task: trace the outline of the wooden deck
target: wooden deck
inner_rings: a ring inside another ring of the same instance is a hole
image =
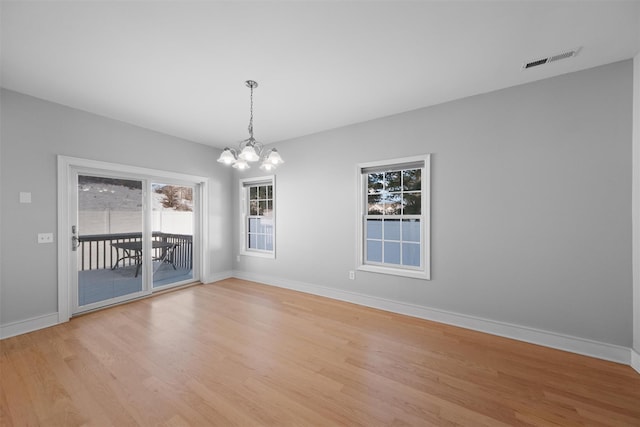
[[[0,426],[216,426],[391,426],[465,425],[509,426],[585,425],[640,426],[640,374],[626,366],[454,327],[309,295],[234,279],[211,284],[195,286],[85,315],[57,326],[1,341]]]
[[[80,305],[84,305],[103,300],[117,297],[140,291],[142,286],[142,275],[135,276],[136,268],[135,264],[110,270],[110,268],[93,270],[87,270],[79,272],[78,290],[78,294]],[[154,262],[153,267],[153,284],[154,288],[169,284],[191,279],[193,278],[192,270],[176,267],[175,271],[171,264]]]

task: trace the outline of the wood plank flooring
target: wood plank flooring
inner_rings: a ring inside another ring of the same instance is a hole
[[[0,341],[0,426],[393,426],[464,425],[510,426],[585,425],[640,426],[640,375],[630,367],[467,330],[231,278],[214,284],[196,286],[75,318],[68,323]]]

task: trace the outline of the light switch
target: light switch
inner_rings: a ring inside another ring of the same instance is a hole
[[[20,197],[20,203],[30,203],[32,202],[31,197],[31,193],[29,192],[20,192],[19,199]]]
[[[53,243],[54,239],[54,234],[52,233],[38,233],[38,243]]]

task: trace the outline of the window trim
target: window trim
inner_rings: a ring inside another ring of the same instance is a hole
[[[240,240],[239,251],[240,255],[264,258],[275,259],[276,255],[276,215],[277,211],[276,204],[276,186],[275,175],[239,179],[239,185],[240,217]],[[273,200],[272,204],[273,218],[273,248],[271,251],[267,250],[251,249],[247,247],[247,236],[248,202],[248,188],[259,184],[272,186],[272,196]]]
[[[431,218],[430,201],[430,162],[431,154],[362,163],[358,164],[356,168],[357,181],[356,214],[356,232],[357,236],[356,253],[356,270],[427,280],[431,280],[431,249],[430,245],[431,229],[430,222]],[[401,266],[395,267],[367,263],[365,257],[366,244],[365,239],[365,223],[364,219],[367,213],[366,180],[366,173],[373,169],[385,167],[402,167],[423,161],[421,205],[420,221],[424,224],[421,235],[421,252],[423,267],[419,268],[409,266],[405,267]]]

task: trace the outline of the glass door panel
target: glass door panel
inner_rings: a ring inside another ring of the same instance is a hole
[[[157,288],[189,282],[194,280],[193,269],[193,247],[195,202],[194,198],[195,188],[191,186],[169,184],[165,183],[151,183],[152,195],[152,255],[153,287]]]
[[[77,288],[77,312],[112,304],[139,295],[143,290],[143,260],[142,256],[143,236],[143,181],[91,175],[78,174],[77,185],[77,227],[74,234],[77,238],[76,246],[78,283]]]

